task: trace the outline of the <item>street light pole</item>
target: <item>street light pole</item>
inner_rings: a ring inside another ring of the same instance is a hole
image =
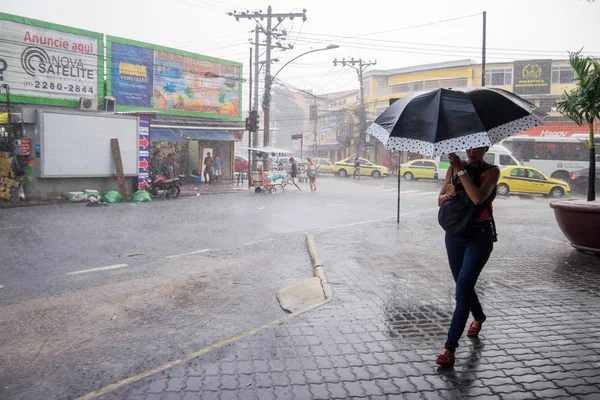
[[[297,59],[308,54],[320,51],[324,51],[339,48],[339,45],[328,45],[327,47],[319,49],[314,49],[301,54],[295,57],[282,66],[271,78],[270,74],[270,70],[266,72],[265,83],[265,92],[263,101],[264,121],[264,146],[269,145],[270,121],[270,107],[271,93],[270,93],[272,84],[279,73],[288,65]]]

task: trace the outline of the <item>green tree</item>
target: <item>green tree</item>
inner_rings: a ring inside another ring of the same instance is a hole
[[[587,125],[589,129],[589,136],[588,145],[590,157],[589,164],[588,201],[595,201],[595,186],[596,164],[594,133],[594,120],[600,117],[600,65],[597,60],[587,57],[581,55],[581,51],[577,52],[573,52],[569,54],[570,64],[574,70],[576,76],[575,81],[577,85],[576,88],[569,92],[565,92],[557,103],[557,110],[581,126]]]

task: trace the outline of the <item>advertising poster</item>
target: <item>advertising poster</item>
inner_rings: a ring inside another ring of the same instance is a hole
[[[80,98],[99,99],[103,98],[103,77],[99,73],[103,68],[102,34],[96,33],[6,14],[0,12],[0,83],[10,85],[11,101],[32,104],[42,104],[62,106],[76,106]],[[5,95],[1,94],[0,100],[5,101]]]
[[[138,142],[139,140],[138,149],[138,190],[145,189],[147,185],[146,179],[148,178],[150,170],[149,150],[150,140],[149,132],[150,122],[150,118],[147,116],[139,116],[138,133]]]
[[[329,131],[327,132],[322,132],[320,133],[320,137],[319,144],[324,145],[333,145],[337,144],[337,139],[336,132],[334,131]]]
[[[522,61],[514,61],[514,85],[513,89],[514,93],[519,95],[538,94],[549,94],[551,89],[551,84],[552,64],[551,60],[526,60]]]
[[[176,115],[187,115],[232,120],[241,120],[242,64],[148,44],[107,36],[107,49],[109,64],[107,82],[107,94],[116,98],[115,110],[133,111],[143,110]]]

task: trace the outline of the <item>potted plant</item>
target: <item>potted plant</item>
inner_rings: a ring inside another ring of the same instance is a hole
[[[579,250],[600,253],[600,236],[597,231],[600,226],[600,202],[596,202],[595,193],[596,159],[594,133],[594,121],[600,117],[600,65],[597,60],[582,56],[580,52],[570,53],[570,64],[575,73],[576,88],[569,92],[565,92],[557,103],[557,110],[581,126],[587,126],[589,130],[589,139],[587,143],[589,150],[589,175],[587,201],[559,201],[549,204],[554,210],[556,219],[562,231],[569,240],[572,246]]]

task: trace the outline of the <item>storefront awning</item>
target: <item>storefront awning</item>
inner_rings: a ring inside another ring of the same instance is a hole
[[[161,128],[150,128],[150,142],[187,142],[187,140],[178,134],[175,129]]]
[[[229,132],[221,130],[207,130],[185,129],[180,129],[179,132],[181,132],[184,137],[188,137],[192,140],[222,141],[237,141]]]

